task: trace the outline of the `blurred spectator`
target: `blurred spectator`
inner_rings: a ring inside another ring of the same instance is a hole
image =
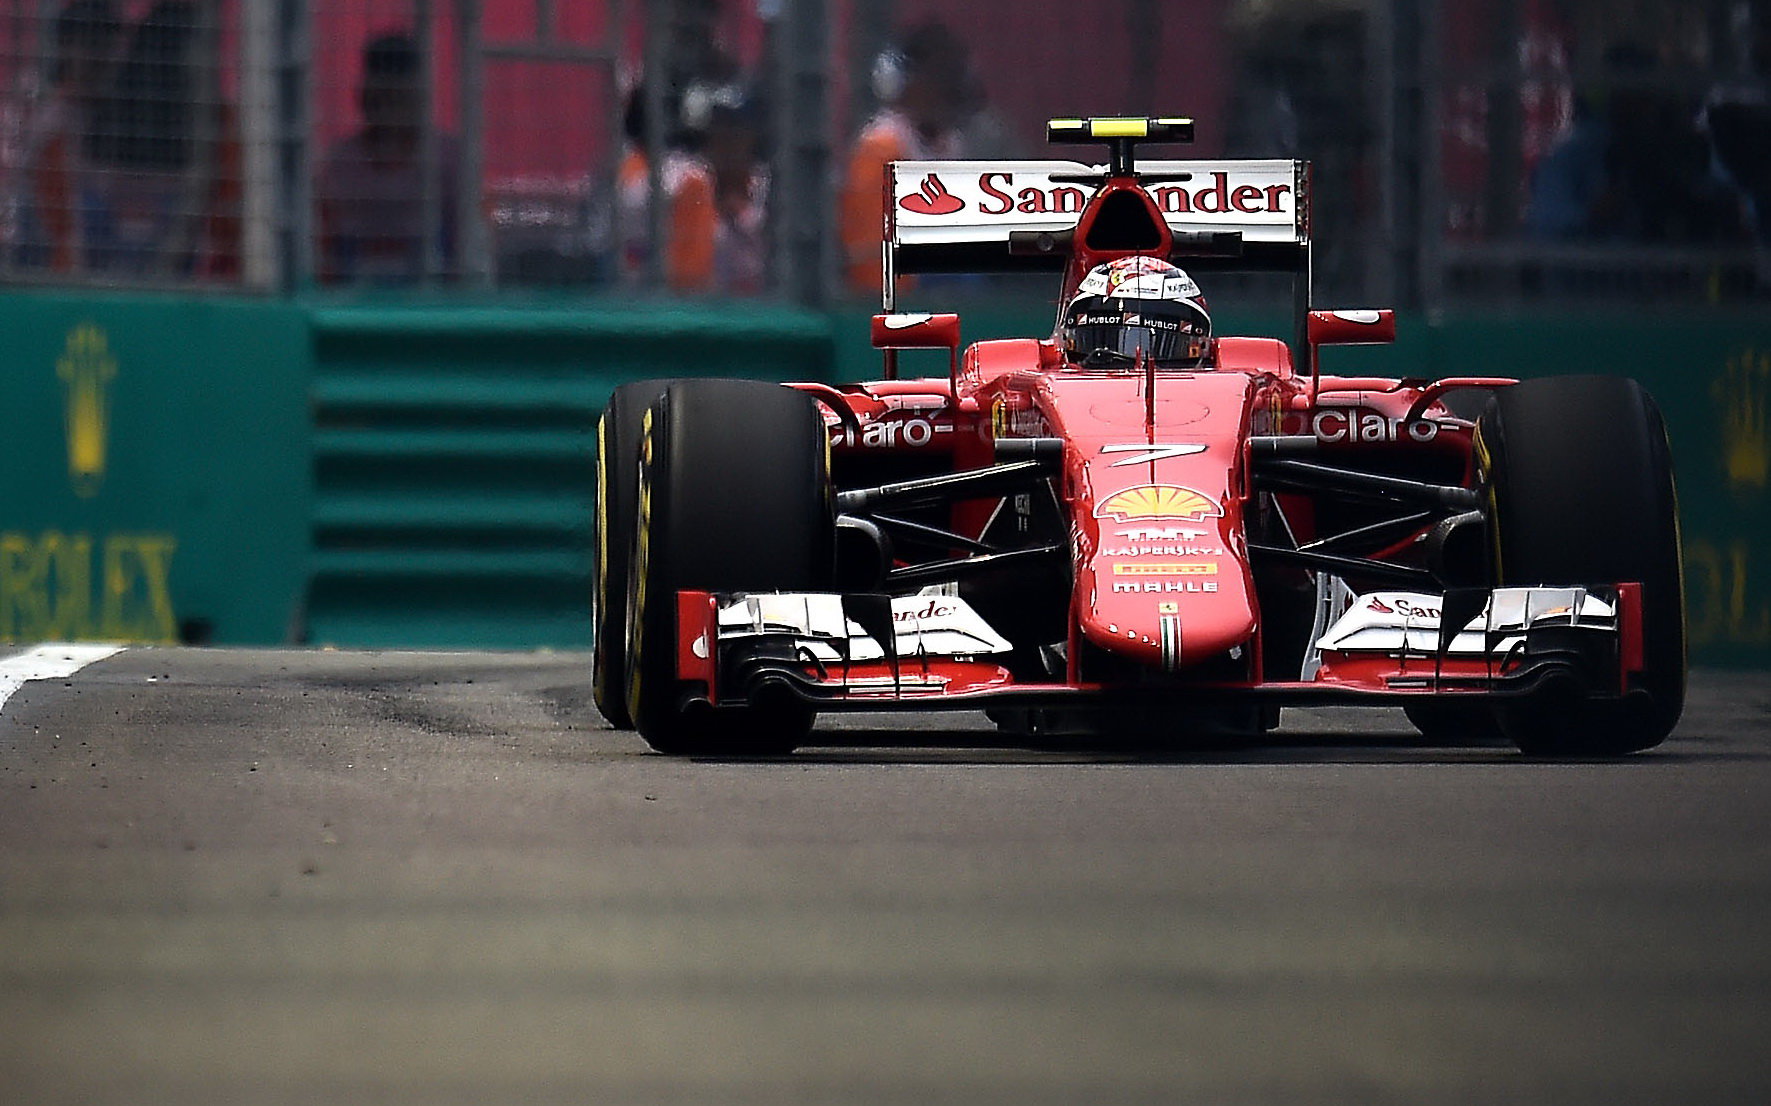
[[[664,157],[658,171],[658,190],[663,199],[661,267],[668,287],[679,292],[700,292],[712,287],[717,219],[713,174],[706,161],[690,149],[700,145],[704,134],[685,123],[683,94],[666,89],[662,113],[668,124]],[[617,175],[617,195],[621,277],[628,285],[644,282],[652,258],[654,226],[650,203],[652,184],[648,135],[645,85],[632,89],[624,115],[626,147]]]
[[[1696,125],[1699,103],[1670,84],[1656,57],[1650,55],[1650,65],[1636,80],[1615,89],[1612,95],[1611,130],[1607,161],[1618,195],[1615,210],[1605,212],[1610,224],[1600,227],[1636,242],[1685,244],[1714,243],[1738,239],[1742,230],[1737,207],[1711,173],[1709,147]]]
[[[54,23],[47,92],[27,124],[25,147],[25,185],[21,199],[18,262],[66,273],[85,267],[88,217],[98,202],[91,149],[96,120],[108,88],[122,38],[122,26],[111,0],[73,0],[63,8]]]
[[[666,284],[673,292],[748,295],[762,292],[767,260],[766,227],[768,176],[760,157],[760,134],[755,103],[740,84],[695,84],[665,97],[664,114],[672,122],[658,185],[664,200],[662,267]],[[646,279],[654,228],[648,201],[651,188],[643,86],[631,94],[625,116],[627,146],[618,176],[623,277],[630,285]]]
[[[161,0],[150,8],[131,33],[129,45],[97,110],[91,146],[93,161],[101,167],[98,204],[90,212],[87,249],[92,268],[129,276],[234,276],[239,267],[241,158],[234,112],[219,96],[214,50],[217,27],[203,20],[207,9],[193,0]]]
[[[762,233],[767,178],[757,160],[759,143],[758,110],[739,79],[739,66],[721,43],[722,0],[677,0],[671,5],[664,49],[664,83],[660,99],[663,134],[657,142],[648,131],[648,83],[643,79],[630,90],[623,121],[625,146],[616,179],[620,276],[630,286],[645,281],[652,261],[654,232],[664,235],[659,254],[665,285],[679,293],[714,292],[744,294],[760,290],[766,256]],[[654,149],[663,153],[656,184],[663,199],[662,219],[655,230],[650,203],[653,182],[650,159]]]
[[[739,66],[722,45],[720,31],[723,13],[721,0],[676,0],[669,6],[670,16],[665,53],[667,88],[680,95],[693,85],[727,85],[740,79]]]
[[[1311,204],[1317,242],[1313,250],[1313,281],[1330,295],[1357,295],[1363,276],[1360,243],[1369,237],[1378,206],[1373,183],[1376,171],[1375,135],[1362,96],[1373,67],[1367,52],[1370,35],[1365,14],[1351,7],[1328,5],[1264,5],[1258,13],[1243,11],[1237,25],[1236,65],[1225,115],[1225,156],[1237,158],[1305,158],[1313,163]]]
[[[1738,210],[1712,172],[1709,146],[1694,124],[1696,107],[1666,83],[1656,53],[1636,43],[1616,43],[1604,53],[1602,88],[1577,99],[1571,130],[1542,158],[1532,177],[1524,229],[1540,238],[1609,239],[1658,244],[1716,243],[1736,237],[1742,229]]]
[[[886,163],[896,160],[942,159],[966,156],[961,126],[977,103],[976,89],[970,82],[967,50],[962,42],[941,22],[929,21],[916,26],[904,38],[901,50],[883,55],[875,74],[876,89],[884,106],[857,136],[849,158],[841,195],[841,236],[847,285],[856,293],[877,292],[881,285],[882,198]]]
[[[1612,132],[1608,118],[1583,95],[1575,100],[1570,128],[1539,161],[1533,172],[1523,226],[1531,236],[1548,239],[1571,239],[1591,235],[1603,220],[1611,182],[1607,162]]]
[[[1253,35],[1249,44],[1241,53],[1242,65],[1238,79],[1233,83],[1227,121],[1226,153],[1230,156],[1253,158],[1297,158],[1303,156],[1300,138],[1300,123],[1283,43],[1278,34]]]
[[[322,281],[376,285],[413,283],[426,277],[426,249],[435,245],[443,274],[454,272],[458,150],[454,136],[437,133],[432,144],[434,166],[425,166],[427,113],[422,84],[422,58],[416,40],[409,32],[392,32],[374,38],[365,45],[360,99],[363,127],[330,149],[320,168],[317,183]],[[433,213],[434,225],[425,228],[426,211]]]
[[[984,159],[1005,159],[1024,156],[1023,144],[1016,137],[1007,119],[989,101],[987,92],[975,69],[968,64],[963,77],[959,121],[955,126],[962,157]]]
[[[756,103],[740,85],[729,84],[712,88],[691,87],[689,94],[691,116],[701,109],[693,101],[706,98],[707,126],[704,156],[712,176],[715,219],[712,282],[713,290],[727,295],[753,295],[762,292],[767,259],[766,219],[769,178],[760,156],[760,129]]]
[[[1711,152],[1713,174],[1737,201],[1744,224],[1760,249],[1760,282],[1771,281],[1771,261],[1765,248],[1771,245],[1771,89],[1766,88],[1771,66],[1771,23],[1759,26],[1748,47],[1747,72],[1742,78],[1717,85],[1708,96],[1699,121]]]

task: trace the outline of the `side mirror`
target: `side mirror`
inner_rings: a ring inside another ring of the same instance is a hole
[[[960,329],[959,315],[953,313],[895,313],[872,316],[872,347],[884,351],[884,378],[898,379],[897,351],[908,349],[945,349],[949,351],[949,381],[955,387],[957,382]]]
[[[1394,342],[1396,337],[1395,314],[1391,309],[1367,310],[1309,311],[1306,334],[1311,347],[1333,345],[1387,344]]]
[[[960,343],[959,315],[952,313],[921,313],[876,314],[872,318],[872,347],[882,350],[921,349],[957,349]]]

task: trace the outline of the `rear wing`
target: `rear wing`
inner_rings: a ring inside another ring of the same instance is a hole
[[[918,273],[982,273],[1062,271],[1070,251],[1060,246],[1097,187],[1107,178],[1103,167],[1062,160],[1017,161],[900,161],[886,167],[885,288],[891,289],[896,275]],[[1286,160],[1141,161],[1136,168],[1140,185],[1150,194],[1177,239],[1177,254],[1188,268],[1296,273],[1307,277],[1310,228],[1309,170],[1307,162]]]

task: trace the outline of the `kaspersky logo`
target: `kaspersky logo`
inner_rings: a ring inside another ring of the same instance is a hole
[[[1762,492],[1771,480],[1771,353],[1761,353],[1749,348],[1729,358],[1723,373],[1715,382],[1713,390],[1721,411],[1724,468],[1731,488],[1737,492]]]
[[[89,498],[96,495],[104,477],[109,424],[110,384],[117,374],[117,364],[109,349],[105,332],[94,323],[82,323],[69,333],[65,349],[57,364],[57,374],[64,388],[64,412],[70,479],[77,496]]]

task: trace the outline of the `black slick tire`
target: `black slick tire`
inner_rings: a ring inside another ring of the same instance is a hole
[[[592,623],[593,627],[593,700],[599,712],[617,729],[632,729],[625,695],[627,586],[635,523],[641,431],[645,412],[673,382],[666,378],[625,383],[615,388],[600,417],[597,430],[596,512],[593,557]]]
[[[639,733],[655,750],[674,755],[749,756],[786,754],[806,738],[815,716],[808,706],[787,696],[717,708],[685,709],[685,689],[677,684],[677,592],[828,591],[834,576],[835,515],[828,469],[828,434],[815,400],[792,389],[756,380],[681,380],[667,389],[646,414],[640,452],[638,497],[628,593],[627,708]],[[719,689],[723,700],[736,689]]]
[[[1662,416],[1652,398],[1632,379],[1607,376],[1566,376],[1527,381],[1498,391],[1477,424],[1478,458],[1486,474],[1496,577],[1501,586],[1590,584],[1635,581],[1642,585],[1644,668],[1622,698],[1565,696],[1501,707],[1498,713],[1501,728],[1526,754],[1554,756],[1616,756],[1656,746],[1672,731],[1683,710],[1687,672],[1685,607],[1677,501],[1670,450]]]

